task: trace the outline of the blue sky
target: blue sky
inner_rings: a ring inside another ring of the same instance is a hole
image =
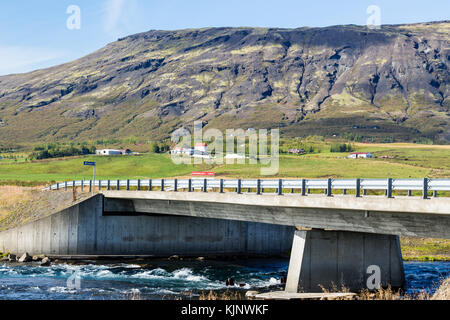
[[[153,29],[173,30],[186,28],[232,26],[284,27],[291,28],[306,26],[315,27],[342,24],[365,24],[369,16],[366,11],[369,5],[376,5],[381,8],[381,24],[394,24],[444,20],[449,19],[450,7],[450,0],[342,0],[338,1],[320,0],[225,0],[221,1],[211,0],[44,0],[37,1],[27,0],[1,1],[0,8],[0,75],[25,72],[74,60],[98,49],[120,37]],[[73,30],[67,29],[66,22],[70,15],[66,12],[69,5],[77,5],[81,10],[81,28]]]

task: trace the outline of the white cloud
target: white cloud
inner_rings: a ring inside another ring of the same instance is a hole
[[[107,0],[105,5],[106,13],[104,22],[104,26],[106,31],[112,31],[117,26],[122,15],[123,9],[125,4],[125,0]]]
[[[14,73],[19,73],[28,72],[40,68],[46,67],[54,64],[55,60],[63,58],[66,54],[64,51],[47,48],[35,47],[9,46],[0,46],[0,75],[4,75]]]
[[[103,23],[105,31],[111,36],[120,36],[125,35],[133,30],[133,26],[134,26],[138,19],[139,13],[137,0],[106,0],[104,4],[104,10],[105,10]]]

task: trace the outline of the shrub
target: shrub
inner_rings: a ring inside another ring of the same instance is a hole
[[[350,144],[333,144],[330,149],[330,152],[335,153],[341,153],[350,152],[354,151],[352,145]]]

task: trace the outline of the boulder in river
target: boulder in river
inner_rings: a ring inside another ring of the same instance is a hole
[[[42,260],[40,265],[46,267],[51,265],[51,262],[49,258],[48,257],[44,257]]]
[[[24,253],[19,259],[18,261],[21,263],[25,263],[33,261],[32,256],[31,257],[28,253]]]
[[[42,259],[38,256],[33,256],[32,259],[33,262],[36,262],[41,260]]]
[[[233,278],[228,278],[226,281],[226,286],[234,286],[235,284],[235,282]]]

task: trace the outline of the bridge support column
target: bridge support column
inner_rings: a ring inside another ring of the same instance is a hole
[[[307,235],[307,231],[299,231],[295,231],[293,243],[290,260],[288,274],[285,291],[291,293],[297,293],[299,284],[302,264]]]
[[[356,292],[366,289],[372,290],[381,287],[404,288],[404,271],[398,236],[340,231],[314,230],[308,231],[295,231],[285,291],[293,294],[299,291],[308,292],[321,292],[325,289],[330,290],[336,289],[341,290],[345,288],[351,291]]]

